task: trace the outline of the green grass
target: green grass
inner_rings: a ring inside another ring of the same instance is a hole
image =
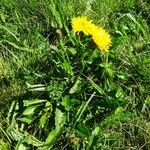
[[[38,0],[27,0],[23,1],[15,0],[0,0],[0,92],[0,107],[1,111],[0,116],[0,149],[4,150],[11,149],[19,150],[26,149],[34,149],[45,150],[52,149],[56,150],[65,149],[107,150],[134,149],[132,150],[142,149],[149,150],[150,146],[150,77],[150,27],[149,23],[150,5],[148,0],[85,0]],[[83,15],[87,16],[96,24],[105,28],[110,34],[112,38],[112,45],[108,54],[102,53],[92,42],[90,37],[74,34],[71,27],[71,19],[75,16],[81,16]]]

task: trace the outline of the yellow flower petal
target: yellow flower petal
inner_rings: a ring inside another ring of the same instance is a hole
[[[93,40],[100,50],[104,51],[108,51],[110,46],[111,46],[111,38],[109,34],[102,28],[100,28],[96,31],[98,32],[93,33],[92,37],[93,39]]]
[[[74,32],[82,32],[86,35],[90,35],[89,30],[92,23],[92,21],[88,21],[87,18],[88,17],[75,17],[77,18],[73,18],[72,21],[72,27]]]

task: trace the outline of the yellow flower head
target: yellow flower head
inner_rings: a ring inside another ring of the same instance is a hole
[[[110,46],[111,46],[111,38],[108,32],[107,32],[102,28],[99,27],[97,31],[98,32],[93,33],[92,37],[93,39],[93,40],[100,50],[107,52],[108,51]]]
[[[109,48],[111,45],[111,38],[110,36],[103,28],[99,27],[92,23],[92,21],[88,21],[87,18],[88,17],[76,17],[72,19],[72,27],[74,32],[82,32],[86,35],[91,35],[93,40],[100,50],[107,52]]]
[[[72,27],[74,32],[82,32],[86,35],[90,35],[90,30],[92,23],[92,21],[88,21],[87,18],[88,17],[76,17],[72,19]]]

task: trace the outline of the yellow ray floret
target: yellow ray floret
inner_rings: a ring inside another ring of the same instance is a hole
[[[86,35],[90,35],[90,30],[92,23],[92,21],[88,21],[87,18],[88,17],[75,17],[77,18],[73,18],[72,21],[72,27],[74,32],[82,32]]]
[[[93,40],[100,50],[108,52],[106,51],[108,51],[110,46],[111,46],[111,38],[109,34],[102,28],[100,28],[96,31],[98,32],[93,33],[92,38]]]
[[[77,17],[72,19],[72,27],[74,32],[82,32],[86,35],[91,35],[93,40],[100,50],[104,51],[108,51],[108,50],[111,45],[111,38],[108,32],[106,32],[103,28],[99,27],[92,23],[92,21],[88,21],[87,18],[88,17]]]

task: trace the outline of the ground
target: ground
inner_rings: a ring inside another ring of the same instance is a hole
[[[122,150],[126,149],[141,150],[150,150],[150,46],[150,5],[149,0],[44,0],[26,0],[22,1],[18,0],[0,0],[0,92],[0,149],[5,150],[14,149],[18,150],[29,149],[49,150],[47,149],[62,150],[78,149],[107,150]],[[102,51],[94,42],[91,35],[85,35],[84,32],[75,33],[71,24],[73,17],[86,16],[89,21],[92,20],[93,24],[107,31],[111,38],[112,43],[107,52]]]

